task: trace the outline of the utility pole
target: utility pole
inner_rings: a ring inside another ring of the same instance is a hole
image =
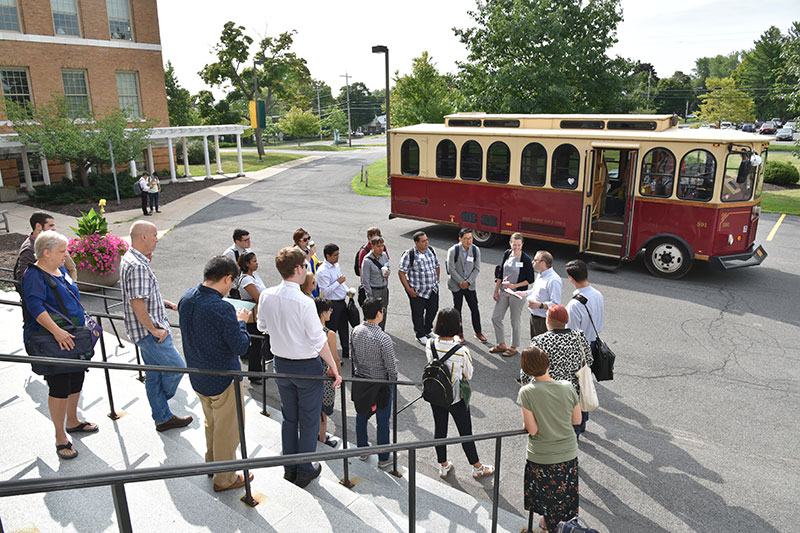
[[[319,133],[319,137],[321,141],[322,139],[322,135],[321,116],[320,95],[321,88],[316,88],[314,89],[317,94],[318,112],[318,117],[320,120]]]
[[[650,108],[650,99],[651,85],[651,81],[652,71],[648,71],[648,79],[647,100],[647,105],[648,111]]]
[[[347,93],[347,105],[348,127],[348,146],[352,147],[351,132],[352,131],[350,109],[350,103],[349,80],[349,76],[347,73],[344,75],[340,75],[340,77],[345,77],[346,81]]]
[[[387,165],[387,186],[390,186],[391,182],[391,159],[390,155],[391,153],[390,136],[389,132],[390,126],[390,91],[389,52],[388,47],[382,45],[372,46],[372,53],[385,53],[385,103],[386,111],[385,115],[386,119],[386,143]]]
[[[259,98],[257,75],[257,66],[264,64],[265,60],[258,60],[254,59],[254,67],[253,71],[254,77],[254,96],[256,112],[256,125],[258,126],[258,96]],[[255,133],[257,144],[257,150],[260,163],[263,161],[263,156],[264,152],[261,127],[256,127]]]

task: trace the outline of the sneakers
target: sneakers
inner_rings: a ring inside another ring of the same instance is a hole
[[[417,340],[421,345],[425,346],[429,340],[427,336],[422,336],[424,337],[418,337]]]
[[[452,462],[448,461],[444,464],[445,465],[439,464],[439,474],[440,478],[445,479],[452,470],[453,470],[454,466]]]
[[[378,465],[378,467],[382,469],[390,466],[394,463],[390,455],[390,458],[384,461],[379,460]]]
[[[483,477],[492,475],[496,469],[491,465],[482,464],[480,468],[473,467],[472,476],[475,480]]]
[[[365,454],[367,455],[363,455],[359,456],[359,459],[362,461],[368,461],[370,454]],[[367,445],[368,446],[372,446],[372,443],[368,442]]]

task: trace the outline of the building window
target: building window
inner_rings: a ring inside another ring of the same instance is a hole
[[[563,144],[554,150],[551,180],[551,187],[565,189],[576,189],[578,185],[578,181],[580,162],[579,152],[575,147],[569,144]]]
[[[17,0],[0,0],[0,30],[5,31],[11,31],[20,32],[20,25],[17,8]]]
[[[481,180],[482,174],[482,148],[478,142],[472,140],[465,142],[461,149],[461,178],[467,180],[473,180],[477,181]]]
[[[55,35],[65,35],[80,36],[80,30],[78,20],[78,13],[76,0],[51,0],[51,8],[54,25]]]
[[[128,0],[106,0],[107,11],[108,15],[110,35],[111,39],[132,40],[132,31],[129,4]]]
[[[546,178],[547,152],[545,148],[539,143],[530,143],[523,149],[522,153],[520,175],[520,180],[523,185],[532,186],[544,186]]]
[[[86,72],[81,70],[63,70],[62,77],[69,118],[87,117],[90,113],[88,86],[86,76]]]
[[[2,68],[0,71],[0,82],[2,86],[2,93],[4,97],[20,105],[29,106],[32,100],[27,70],[23,69]]]
[[[505,143],[498,141],[491,144],[487,151],[487,181],[497,183],[508,183],[510,172],[510,150]]]
[[[711,199],[713,192],[716,169],[716,160],[710,152],[702,149],[696,149],[686,154],[681,161],[678,183],[677,197],[681,199],[707,201]]]
[[[419,161],[419,147],[417,142],[412,139],[405,140],[401,147],[401,173],[405,175],[419,175],[419,170],[420,166]]]
[[[668,149],[662,148],[656,148],[649,151],[643,159],[640,186],[640,194],[645,196],[668,197],[672,196],[675,168],[675,157]]]
[[[436,176],[442,178],[456,178],[456,169],[457,153],[455,145],[451,140],[444,139],[437,145],[436,158]]]
[[[141,118],[141,109],[137,76],[135,72],[117,72],[116,74],[119,102],[120,108],[127,111],[129,118]]]

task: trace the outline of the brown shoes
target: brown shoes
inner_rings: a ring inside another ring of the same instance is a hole
[[[181,417],[174,415],[170,419],[165,422],[156,425],[156,430],[160,432],[175,428],[179,428],[184,427],[190,424],[193,420],[192,416]]]
[[[504,357],[511,357],[519,353],[517,349],[513,346],[508,349],[504,351],[500,354]]]
[[[507,348],[504,343],[502,344],[496,345],[496,346],[490,349],[489,350],[490,353],[501,353],[506,352]]]
[[[215,492],[220,492],[233,489],[239,488],[244,486],[245,484],[244,476],[241,474],[239,474],[237,480],[232,484],[226,487],[221,487],[216,484],[212,485]],[[253,482],[254,475],[251,472],[248,479]]]
[[[484,343],[488,341],[487,340],[486,336],[481,333],[477,332],[476,334],[475,332],[475,337],[480,341]]]

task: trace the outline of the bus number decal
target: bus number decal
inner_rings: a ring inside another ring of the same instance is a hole
[[[704,221],[698,221],[697,223],[697,227],[702,228],[706,228],[708,227],[708,223]]]

